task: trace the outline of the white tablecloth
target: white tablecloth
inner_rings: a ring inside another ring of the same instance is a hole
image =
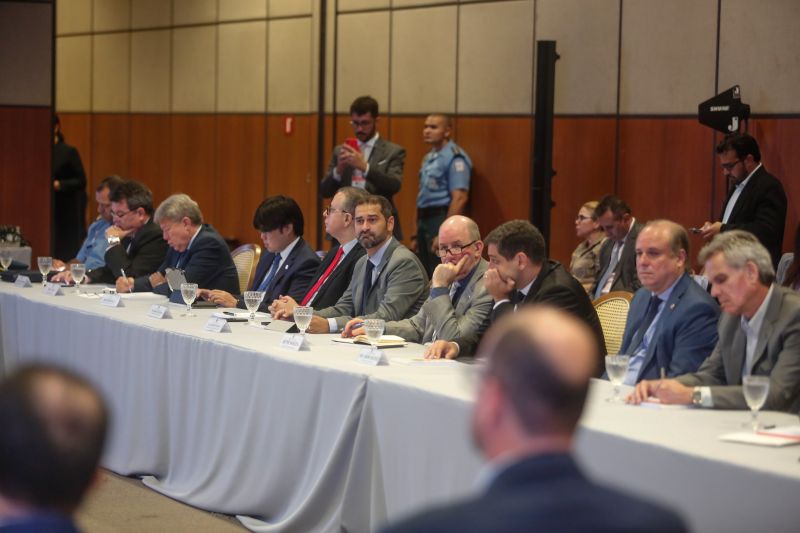
[[[368,531],[419,508],[470,494],[482,463],[470,440],[469,419],[474,366],[459,364],[427,367],[405,366],[365,367],[354,362],[360,347],[331,344],[329,336],[309,336],[312,350],[296,353],[277,347],[281,335],[233,323],[233,333],[210,333],[201,329],[211,311],[197,310],[198,317],[158,320],[144,317],[152,301],[126,301],[124,308],[103,308],[98,301],[77,297],[67,288],[64,296],[51,297],[40,294],[40,287],[21,289],[0,283],[0,358],[8,368],[22,361],[43,360],[67,365],[97,382],[110,402],[114,423],[103,465],[122,474],[144,474],[151,488],[201,508],[240,515],[244,524],[255,531]],[[595,383],[577,441],[578,458],[593,477],[669,504],[683,513],[695,531],[794,531],[800,519],[796,496],[800,491],[800,448],[769,449],[720,442],[717,435],[738,430],[748,413],[693,410],[656,410],[607,404],[608,384]],[[798,418],[780,413],[764,413],[766,423],[795,423]],[[390,357],[421,353],[421,346],[386,351]],[[173,316],[182,310],[172,305]]]

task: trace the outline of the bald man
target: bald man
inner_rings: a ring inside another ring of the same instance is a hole
[[[595,370],[598,354],[594,337],[585,324],[565,312],[548,307],[531,306],[512,314],[508,314],[490,327],[479,349],[479,356],[487,360],[472,414],[472,429],[474,440],[488,461],[491,481],[481,494],[471,499],[427,512],[385,529],[386,533],[462,532],[501,532],[508,533],[538,531],[603,532],[638,531],[659,532],[684,532],[686,528],[675,514],[657,506],[595,483],[584,477],[571,455],[574,434],[588,391],[589,381]]]

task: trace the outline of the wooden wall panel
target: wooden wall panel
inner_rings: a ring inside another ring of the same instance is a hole
[[[316,115],[291,115],[294,119],[294,130],[289,136],[284,133],[284,115],[268,115],[267,120],[266,179],[266,196],[285,194],[295,199],[303,212],[305,225],[304,236],[311,246],[315,248],[320,215],[317,211],[317,195],[319,179],[316,175],[315,158],[316,142],[311,133],[316,130]]]
[[[60,113],[59,117],[62,131],[65,136],[66,142],[76,147],[79,153],[87,179],[87,196],[88,200],[86,212],[86,228],[96,218],[97,214],[94,190],[101,178],[95,177],[92,171],[92,116],[88,113]]]
[[[114,174],[127,177],[130,173],[130,149],[131,123],[129,114],[92,114],[91,136],[92,140],[91,154],[92,182],[99,181],[103,176]]]
[[[206,220],[212,221],[217,219],[216,170],[216,116],[208,114],[196,115],[173,115],[171,133],[171,193],[186,193],[198,203]]]
[[[411,243],[411,236],[416,233],[416,200],[419,188],[419,173],[423,157],[430,150],[430,146],[424,143],[422,139],[423,126],[426,115],[412,115],[408,116],[396,116],[392,118],[391,123],[390,140],[404,147],[406,152],[402,185],[400,191],[395,195],[394,200],[397,206],[404,234],[404,242],[408,247]]]
[[[266,130],[266,119],[264,115],[219,115],[217,119],[217,139],[216,143],[217,161],[216,197],[218,203],[217,218],[211,222],[223,236],[236,238],[243,243],[260,243],[256,232],[252,226],[253,215],[260,202],[265,198]]]
[[[128,175],[123,177],[140,181],[148,186],[153,193],[156,206],[173,192],[171,176],[172,172],[171,161],[171,119],[170,115],[152,114],[132,114],[130,121],[130,163]],[[99,175],[98,180],[104,177]]]
[[[51,108],[0,107],[0,224],[12,224],[21,226],[24,235],[32,244],[34,262],[37,255],[49,255],[51,248],[50,226],[51,222],[51,159],[52,145]]]
[[[556,205],[551,212],[550,256],[568,267],[572,252],[577,244],[577,238],[574,229],[574,219],[581,205],[590,200],[596,200],[614,189],[616,138],[616,120],[612,118],[579,118],[559,117],[554,120],[553,166],[557,173],[553,181],[552,198]]]
[[[464,116],[457,119],[457,139],[471,157],[473,164],[470,210],[471,215],[477,222],[484,236],[501,223],[513,219],[528,219],[530,206],[529,180],[531,171],[530,156],[532,133],[532,119],[525,117],[470,117]]]

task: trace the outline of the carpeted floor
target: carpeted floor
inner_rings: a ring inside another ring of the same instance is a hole
[[[245,530],[234,517],[206,512],[168,498],[144,486],[138,479],[122,477],[107,471],[103,470],[99,482],[92,490],[77,516],[79,527],[84,533],[121,533],[149,531],[156,532],[202,532],[241,533]]]

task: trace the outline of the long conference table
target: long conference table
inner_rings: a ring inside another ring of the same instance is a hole
[[[411,512],[473,494],[483,463],[470,438],[469,421],[478,365],[463,363],[419,365],[397,364],[423,353],[420,344],[388,350],[389,365],[371,367],[356,362],[361,347],[332,343],[333,335],[308,335],[310,349],[298,352],[279,347],[282,334],[233,322],[230,332],[216,333],[203,329],[212,310],[194,310],[198,317],[180,317],[183,307],[170,305],[173,318],[160,320],[146,316],[151,305],[166,302],[151,295],[123,299],[124,307],[109,308],[66,287],[60,296],[43,295],[40,284],[27,289],[0,282],[0,369],[7,371],[24,362],[48,362],[71,368],[96,383],[108,401],[113,419],[103,465],[118,474],[141,477],[153,490],[200,508],[235,515],[252,531],[370,531]],[[695,532],[800,531],[800,447],[770,448],[721,442],[718,435],[739,431],[749,412],[684,409],[654,409],[608,403],[610,384],[595,381],[576,440],[576,457],[593,478],[673,507],[681,513]],[[761,415],[768,424],[795,424],[798,417],[770,411]]]

